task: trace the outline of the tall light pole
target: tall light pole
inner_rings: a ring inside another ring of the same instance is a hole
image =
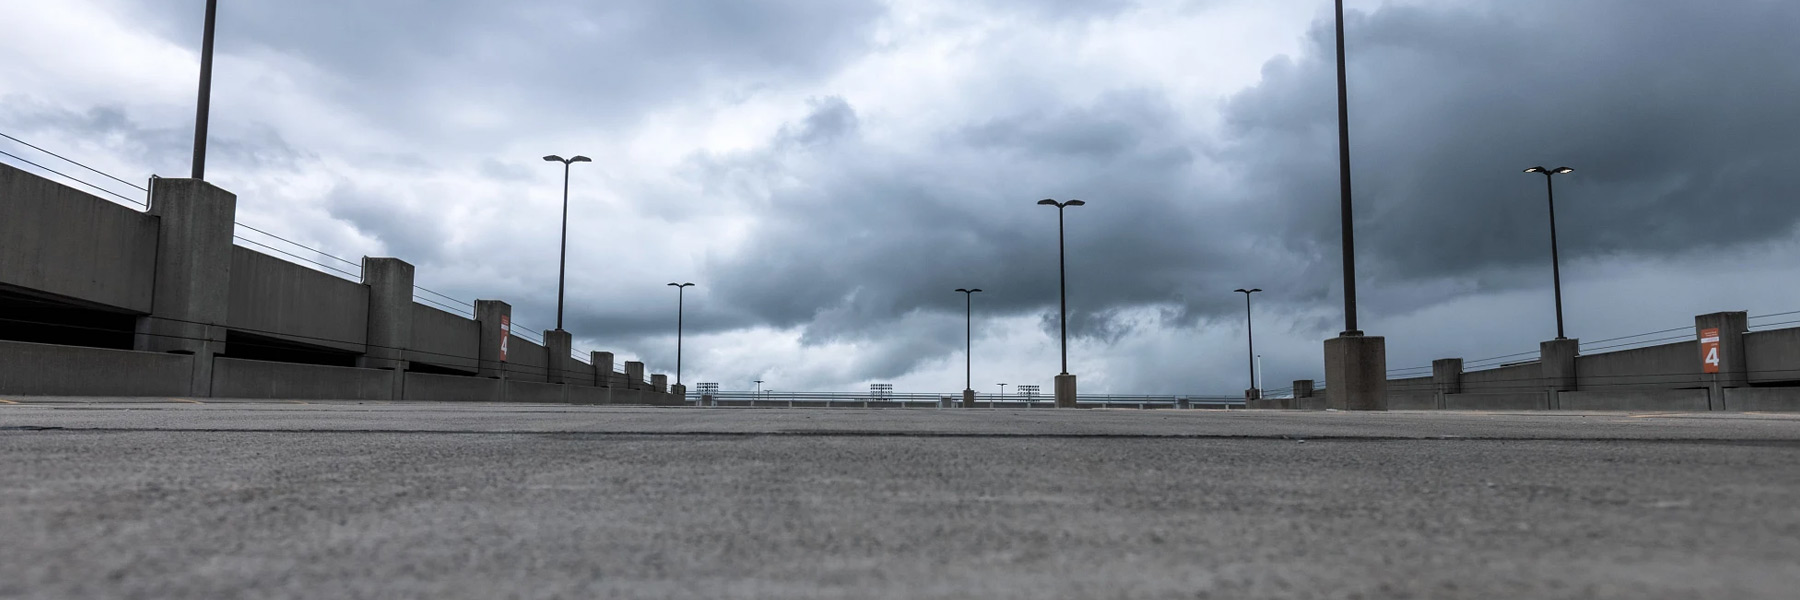
[[[217,0],[208,0],[206,4],[198,92],[195,137],[191,167],[193,179],[204,180],[207,135],[210,107],[210,93],[212,74],[212,63]]]
[[[1008,384],[1006,383],[998,383],[1000,390],[1000,396],[1002,400],[1004,400],[1005,394],[1005,389]]]
[[[1260,399],[1260,392],[1256,380],[1256,355],[1254,351],[1253,320],[1251,308],[1251,294],[1263,291],[1259,288],[1244,289],[1239,287],[1235,292],[1243,293],[1246,301],[1246,316],[1248,351],[1248,355],[1250,363],[1251,384],[1250,388],[1254,393],[1252,399]]]
[[[572,163],[581,162],[592,162],[588,157],[578,155],[565,159],[557,155],[548,155],[542,159],[551,162],[561,162],[565,167],[565,175],[563,197],[561,247],[559,262],[559,275],[557,309],[556,329],[561,331],[563,327],[564,299],[566,264],[569,171]]]
[[[1075,198],[1061,203],[1053,199],[1040,200],[1037,204],[1057,207],[1058,213],[1059,278],[1060,320],[1062,367],[1061,372],[1057,377],[1057,407],[1075,407],[1075,377],[1068,373],[1067,348],[1066,258],[1064,213],[1066,207],[1086,205],[1084,201]]]
[[[964,407],[972,407],[975,393],[972,388],[972,295],[983,291],[978,288],[967,289],[959,287],[956,292],[965,293],[966,315],[965,384],[964,397]]]
[[[1342,251],[1346,327],[1344,336],[1360,336],[1362,332],[1358,328],[1355,301],[1355,274],[1351,168],[1350,159],[1347,96],[1347,84],[1343,6],[1343,0],[1335,0],[1339,138]]]
[[[1338,147],[1340,174],[1340,206],[1345,322],[1345,330],[1337,337],[1325,341],[1326,398],[1328,407],[1341,410],[1387,410],[1387,396],[1385,338],[1377,336],[1365,336],[1357,324],[1352,177],[1350,158],[1349,117],[1343,0],[1334,1],[1337,82]]]
[[[763,380],[753,380],[757,387],[756,390],[756,395],[760,400],[761,392],[761,385],[763,382]]]
[[[1553,271],[1553,280],[1557,329],[1557,340],[1567,339],[1565,335],[1564,323],[1560,285],[1560,272],[1555,221],[1553,175],[1573,173],[1573,169],[1565,166],[1554,169],[1547,169],[1541,166],[1536,166],[1523,171],[1527,173],[1541,173],[1546,177],[1547,193],[1549,208],[1549,217]]]
[[[696,285],[690,282],[686,283],[675,283],[671,282],[666,285],[677,287],[678,291],[678,318],[677,373],[676,385],[681,385],[682,359],[682,336],[684,313],[684,288]]]

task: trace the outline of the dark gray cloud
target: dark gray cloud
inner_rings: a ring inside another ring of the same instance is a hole
[[[1787,30],[1800,20],[1800,4],[1751,0],[1718,3],[1608,0],[1576,3],[1537,1],[1508,3],[1506,7],[1406,6],[1353,15],[1349,29],[1352,141],[1360,264],[1378,281],[1468,277],[1488,269],[1547,263],[1548,230],[1543,177],[1519,173],[1528,165],[1573,166],[1578,172],[1557,178],[1559,240],[1566,260],[1610,254],[1665,255],[1751,242],[1790,232],[1800,206],[1778,200],[1800,185],[1800,122],[1787,116],[1786,101],[1800,91],[1800,70],[1789,57],[1800,54],[1800,41]],[[1234,97],[1226,108],[1232,143],[1224,158],[1240,165],[1269,222],[1294,253],[1334,255],[1338,229],[1335,123],[1330,29],[1315,26],[1304,57],[1271,61],[1261,84]]]
[[[254,56],[271,52],[300,57],[330,75],[314,93],[362,108],[364,117],[403,132],[421,146],[450,140],[473,145],[500,143],[558,125],[615,129],[630,126],[648,110],[708,95],[724,98],[778,85],[789,85],[827,74],[865,49],[868,29],[885,9],[869,0],[822,2],[783,0],[749,3],[696,0],[641,0],[595,3],[570,0],[515,3],[475,0],[375,2],[344,0],[313,2],[251,0],[225,3],[220,7],[217,43],[221,53]],[[185,46],[198,46],[201,9],[185,15],[158,4],[131,7],[172,41]],[[218,77],[249,77],[220,71]]]
[[[1053,333],[1056,284],[1054,210],[1030,205],[1039,197],[1084,197],[1092,204],[1069,212],[1072,328],[1077,335],[1112,341],[1131,332],[1117,317],[1125,307],[1163,306],[1164,327],[1237,321],[1242,304],[1229,290],[1247,284],[1271,290],[1264,301],[1299,308],[1332,304],[1339,287],[1335,98],[1329,22],[1315,23],[1302,55],[1269,61],[1262,81],[1223,105],[1225,129],[1216,136],[1193,129],[1158,89],[1114,89],[1090,104],[1069,105],[1053,98],[1020,113],[973,115],[924,153],[872,146],[854,135],[853,104],[828,101],[761,152],[700,159],[706,185],[752,193],[770,212],[753,246],[708,267],[718,300],[741,308],[747,318],[778,326],[804,326],[810,342],[883,337],[910,310],[960,311],[956,286],[990,288],[984,305],[1003,314],[1039,314]],[[1558,179],[1559,219],[1566,260],[1617,254],[1653,256],[1748,242],[1792,231],[1800,205],[1771,202],[1800,183],[1800,122],[1781,116],[1800,83],[1800,41],[1779,25],[1800,22],[1800,5],[1749,0],[1722,6],[1614,0],[1567,5],[1543,0],[1497,7],[1393,6],[1351,15],[1352,130],[1365,310],[1399,312],[1482,291],[1543,285],[1520,272],[1547,260],[1543,181],[1519,170],[1535,164],[1576,166],[1577,174]],[[949,338],[938,352],[957,350]]]

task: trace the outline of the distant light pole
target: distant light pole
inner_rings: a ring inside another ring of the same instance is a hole
[[[217,0],[208,0],[206,5],[203,34],[195,132],[195,137],[191,167],[193,179],[204,180],[207,135],[210,107],[210,92],[212,76],[212,64]]]
[[[551,162],[561,162],[565,167],[565,177],[563,195],[561,250],[559,262],[559,277],[556,328],[560,332],[563,328],[564,298],[566,263],[569,175],[569,168],[572,163],[581,162],[592,162],[588,157],[578,155],[565,159],[557,155],[548,155],[542,159]]]
[[[1565,166],[1554,169],[1547,169],[1541,166],[1536,166],[1523,171],[1527,173],[1542,173],[1546,178],[1547,192],[1549,207],[1549,217],[1553,266],[1553,280],[1557,326],[1557,340],[1566,339],[1565,335],[1560,283],[1560,273],[1555,221],[1553,175],[1573,173],[1573,169]]]
[[[753,380],[757,387],[756,390],[756,395],[759,400],[762,393],[761,386],[764,380]]]
[[[1040,200],[1037,204],[1057,207],[1058,211],[1059,233],[1058,237],[1059,255],[1059,285],[1062,370],[1057,379],[1057,406],[1071,408],[1075,407],[1074,377],[1068,373],[1067,350],[1067,313],[1066,290],[1066,257],[1064,215],[1066,207],[1086,205],[1084,201],[1076,199],[1060,202],[1053,199]],[[1064,393],[1063,383],[1067,384],[1067,394]]]
[[[671,282],[666,285],[677,287],[678,291],[678,329],[677,362],[677,376],[676,385],[681,385],[682,359],[682,338],[684,306],[684,288],[696,285],[690,282],[688,283],[675,283]]]
[[[1256,354],[1254,353],[1253,322],[1251,307],[1251,294],[1261,292],[1260,288],[1245,289],[1240,288],[1233,291],[1245,294],[1246,306],[1246,317],[1248,350],[1250,361],[1251,384],[1250,388],[1257,391],[1256,397],[1260,398],[1260,391],[1257,386],[1256,369]]]
[[[1006,383],[998,383],[1000,390],[1000,396],[1003,400],[1005,396],[1005,389],[1008,384]]]
[[[965,390],[972,390],[972,294],[983,291],[978,288],[969,289],[959,288],[955,292],[964,293],[966,302],[966,345],[965,356],[966,360],[965,381]]]

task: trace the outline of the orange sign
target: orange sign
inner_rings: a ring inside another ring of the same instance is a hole
[[[500,319],[500,333],[499,360],[504,363],[507,359],[508,341],[510,337],[510,319],[509,315],[502,315]]]
[[[1712,374],[1718,373],[1720,364],[1719,347],[1720,337],[1718,328],[1708,328],[1700,331],[1700,348],[1703,361],[1703,373]]]

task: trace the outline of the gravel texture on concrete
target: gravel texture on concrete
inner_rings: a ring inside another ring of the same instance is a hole
[[[496,405],[46,402],[12,397],[0,414],[0,597],[923,598],[1793,598],[1800,580],[1800,419],[1783,415],[1389,413],[1383,415],[1281,412],[646,409]]]

